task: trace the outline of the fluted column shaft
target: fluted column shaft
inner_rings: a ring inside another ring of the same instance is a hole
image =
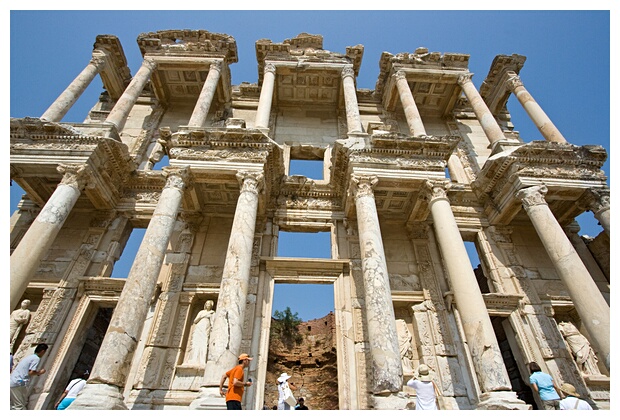
[[[74,409],[113,409],[124,408],[122,393],[129,373],[133,356],[142,333],[150,303],[153,296],[171,235],[174,228],[189,174],[186,168],[172,168],[168,167],[163,169],[167,176],[167,180],[137,253],[114,311],[107,331],[100,348],[87,384],[69,408]]]
[[[217,62],[210,65],[207,78],[203,86],[199,97],[187,126],[194,127],[201,127],[204,123],[206,119],[214,97],[220,77],[222,64],[221,62]]]
[[[376,176],[359,176],[353,175],[351,179],[355,198],[358,231],[363,275],[368,336],[372,366],[371,393],[380,394],[386,391],[397,392],[402,389],[403,374],[397,333],[390,288],[389,277],[373,189],[378,180]]]
[[[136,102],[149,79],[153,71],[156,67],[156,62],[149,58],[144,59],[140,68],[127,87],[110,112],[105,122],[114,124],[119,132],[121,131],[132,108]]]
[[[514,74],[506,82],[510,91],[513,92],[525,110],[540,132],[547,141],[553,142],[566,143],[567,141],[561,133],[534,99],[525,88],[521,80],[518,75]]]
[[[418,109],[415,103],[413,95],[407,81],[405,73],[402,71],[398,71],[393,76],[396,80],[396,84],[409,129],[412,136],[425,136],[426,132]]]
[[[97,56],[92,58],[88,65],[82,71],[50,106],[41,117],[42,120],[57,122],[61,120],[83,93],[103,67],[105,64],[105,58],[101,56]]]
[[[57,170],[64,174],[62,180],[29,228],[11,255],[10,260],[10,300],[11,310],[16,306],[27,287],[31,277],[36,271],[43,257],[53,243],[90,177],[90,171],[86,165],[60,165]]]
[[[269,123],[272,101],[275,83],[276,67],[272,64],[267,64],[265,67],[258,107],[256,115],[255,124],[255,128],[269,128]]]
[[[506,140],[503,132],[496,120],[471,80],[472,74],[459,76],[458,83],[461,87],[465,95],[490,143],[492,145],[498,141]]]
[[[219,395],[219,381],[222,374],[236,365],[240,354],[252,258],[259,194],[263,186],[263,174],[259,172],[248,172],[242,171],[237,174],[241,187],[230,236],[213,324],[209,340],[207,362],[200,392],[196,399],[190,404],[190,409],[203,409],[220,408],[226,402]]]
[[[603,360],[608,370],[610,369],[610,308],[596,285],[589,272],[560,225],[555,218],[544,198],[547,192],[547,187],[543,185],[524,188],[517,193],[517,197],[522,201],[523,206],[552,262],[558,274],[562,280],[588,333],[595,348]]]
[[[342,78],[345,106],[345,110],[347,121],[347,131],[350,132],[358,133],[362,132],[362,126],[359,111],[354,80],[355,74],[353,68],[347,65],[342,71]]]
[[[454,295],[454,299],[458,310],[480,387],[483,392],[504,391],[511,390],[510,379],[505,367],[501,353],[486,306],[475,276],[462,238],[448,199],[446,191],[447,183],[434,183],[428,182],[427,187],[430,191],[430,207],[435,233]]]

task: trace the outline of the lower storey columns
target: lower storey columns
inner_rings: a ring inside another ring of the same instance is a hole
[[[133,356],[144,326],[151,299],[153,295],[169,241],[174,228],[188,176],[187,169],[165,169],[168,178],[129,273],[98,354],[87,384],[68,409],[125,409],[122,392],[128,376]]]
[[[236,208],[224,266],[216,310],[208,345],[208,353],[204,376],[199,395],[190,405],[189,409],[225,409],[225,399],[219,395],[219,382],[222,374],[237,365],[241,347],[247,295],[250,273],[259,196],[263,183],[263,174],[259,172],[239,172],[237,177],[241,185],[241,189]]]
[[[565,285],[573,303],[588,333],[595,348],[608,370],[610,370],[610,309],[587,269],[560,225],[555,218],[544,198],[547,192],[547,187],[543,185],[521,189],[516,196],[522,201],[523,206],[540,238],[557,272]]]
[[[90,177],[87,165],[59,165],[58,170],[64,174],[60,183],[37,217],[23,237],[10,257],[10,300],[11,310],[15,307],[26,290],[30,279],[36,271],[43,257],[53,243]]]
[[[370,390],[374,395],[398,392],[402,390],[403,378],[401,359],[386,261],[373,191],[373,187],[378,181],[376,176],[362,176],[352,175],[352,182],[355,199],[364,285],[366,313],[368,329],[368,335],[372,364],[371,371],[372,377]]]
[[[517,399],[516,394],[511,391],[511,384],[488,313],[461,236],[447,197],[448,182],[433,182],[427,181],[430,198],[430,209],[436,236],[450,282],[457,308],[461,319],[466,341],[471,353],[472,360],[480,388],[483,393],[481,405],[487,404],[499,404],[492,401],[502,400],[505,406],[507,400],[509,405],[525,405]]]

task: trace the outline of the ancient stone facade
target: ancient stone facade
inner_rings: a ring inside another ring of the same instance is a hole
[[[526,57],[497,55],[479,91],[472,83],[467,54],[430,52],[423,47],[408,53],[383,53],[379,60],[380,72],[374,91],[355,88],[364,48],[358,44],[341,53],[324,50],[320,35],[302,34],[282,42],[257,40],[258,82],[232,86],[229,64],[237,62],[237,44],[232,36],[204,31],[172,30],[141,34],[137,40],[144,62],[132,77],[118,38],[108,35],[97,36],[90,63],[41,117],[10,120],[10,178],[27,192],[11,220],[11,313],[27,298],[30,317],[11,342],[18,361],[42,341],[51,346],[42,363],[48,373],[33,380],[30,408],[50,409],[78,367],[91,368],[89,382],[69,409],[224,409],[217,382],[243,352],[254,355],[247,374],[263,385],[266,381],[274,283],[332,283],[335,297],[334,336],[339,409],[409,409],[414,399],[405,384],[420,363],[427,364],[440,388],[442,409],[530,409],[542,403],[529,389],[526,362],[535,361],[559,383],[569,382],[598,409],[608,409],[610,380],[609,239],[610,231],[609,188],[601,168],[608,156],[602,146],[573,146],[556,128],[518,77]],[[278,236],[282,232],[331,232],[331,259],[283,258],[276,256]],[[106,89],[83,123],[58,122],[98,73]],[[511,124],[506,102],[513,93],[539,129],[543,140],[525,143]],[[147,228],[127,278],[109,277],[133,229]],[[201,359],[194,360],[195,321],[208,300],[214,302]],[[603,227],[602,239],[579,238],[575,217],[590,210]],[[297,159],[322,162],[323,180],[290,175],[290,161]],[[243,403],[245,409],[262,409],[265,386],[248,387]],[[478,273],[473,272],[464,242],[474,242],[480,261]],[[154,169],[165,156],[168,165]],[[589,347],[580,352],[575,343]]]

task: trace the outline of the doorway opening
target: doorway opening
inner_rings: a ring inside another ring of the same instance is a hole
[[[264,402],[271,408],[278,405],[278,395],[277,378],[283,373],[290,375],[289,384],[293,383],[296,388],[292,391],[296,399],[303,397],[310,410],[333,410],[339,408],[335,320],[334,285],[320,276],[304,275],[289,279],[284,282],[276,281],[274,288],[268,359],[264,393]],[[287,232],[281,231],[279,236],[277,256],[295,259],[299,267],[311,263],[303,261],[309,259],[331,259],[331,243],[330,232]]]
[[[492,315],[491,320],[506,369],[508,373],[512,389],[517,395],[519,399],[532,406],[533,409],[538,409],[535,401],[531,387],[529,385],[529,378],[524,378],[521,373],[514,352],[520,353],[514,340],[514,332],[511,327],[507,318]]]

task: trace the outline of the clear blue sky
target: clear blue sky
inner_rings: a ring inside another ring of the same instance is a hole
[[[201,29],[233,35],[237,43],[239,62],[231,65],[232,83],[257,82],[255,41],[264,37],[278,43],[304,32],[323,35],[325,49],[343,54],[348,46],[363,44],[365,49],[357,84],[358,88],[374,89],[379,70],[378,63],[382,52],[412,52],[421,45],[432,51],[470,54],[470,69],[474,74],[473,83],[479,87],[496,55],[518,53],[526,56],[527,60],[520,74],[525,86],[569,142],[580,145],[595,144],[604,146],[610,152],[610,17],[617,14],[610,2],[592,1],[590,7],[609,10],[587,11],[484,11],[393,11],[385,10],[363,11],[281,11],[277,10],[243,11],[10,11],[10,117],[40,116],[89,61],[94,41],[98,34],[118,35],[124,49],[132,75],[138,70],[142,59],[135,40],[140,33],[168,29]],[[294,292],[276,289],[275,309],[282,309],[288,305],[304,319],[318,318],[333,309],[333,297],[324,305],[312,304],[297,308],[298,302],[312,302],[312,292],[298,289]],[[512,97],[507,104],[515,127],[526,142],[543,139],[517,101]],[[103,88],[98,77],[62,121],[82,122]],[[589,212],[578,219],[582,227],[581,233],[595,236],[602,230]],[[20,188],[10,187],[10,214],[14,212],[21,193]],[[610,176],[609,158],[603,169]],[[536,2],[534,7],[544,7],[544,2]],[[8,124],[8,114],[3,121]]]

